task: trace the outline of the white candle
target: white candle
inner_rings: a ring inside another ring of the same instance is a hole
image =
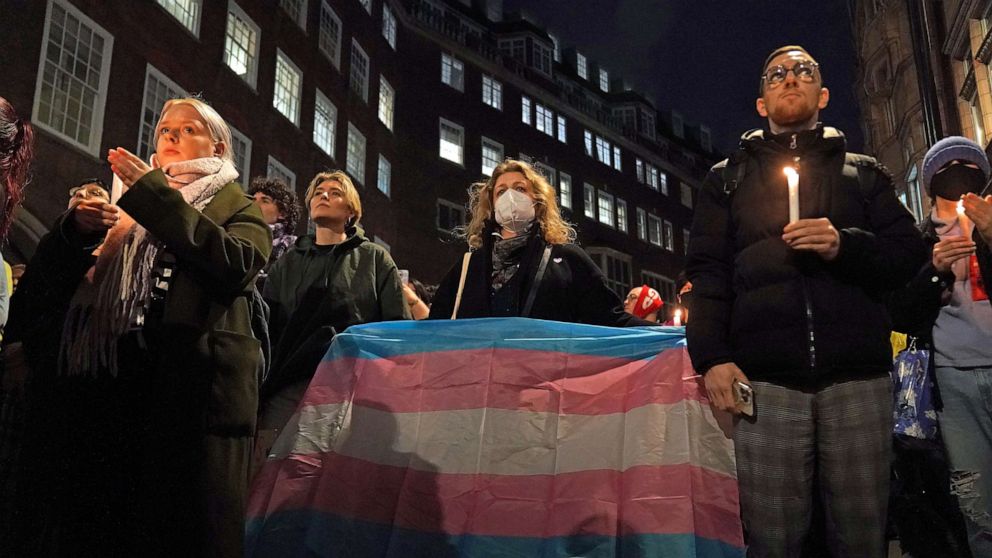
[[[789,223],[793,223],[799,220],[799,178],[798,171],[790,166],[783,168],[788,180],[789,215]]]
[[[113,205],[117,205],[118,201],[123,194],[123,183],[121,179],[114,173],[113,177],[110,195],[110,203]]]
[[[962,236],[969,237],[969,225],[968,227],[969,220],[965,214],[965,210],[963,204],[963,200],[958,200],[956,208],[958,221]]]
[[[682,324],[682,310],[680,309],[676,309],[674,313],[673,322],[674,326],[681,326]]]

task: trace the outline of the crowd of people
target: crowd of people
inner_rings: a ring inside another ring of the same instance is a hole
[[[106,153],[115,184],[85,178],[69,190],[68,208],[41,240],[6,310],[7,277],[0,281],[0,309],[3,315],[3,393],[20,397],[22,417],[0,421],[1,549],[16,556],[241,556],[245,499],[252,475],[295,410],[333,337],[353,325],[389,320],[524,317],[622,327],[686,324],[688,351],[714,409],[736,415],[734,433],[742,518],[750,557],[799,557],[818,539],[829,556],[883,557],[885,545],[893,454],[892,330],[905,331],[934,352],[931,375],[940,392],[939,420],[947,461],[933,488],[966,533],[947,556],[992,556],[992,311],[982,278],[992,271],[992,197],[982,197],[991,169],[983,149],[966,138],[946,138],[926,153],[922,176],[934,209],[920,231],[896,195],[890,175],[871,157],[847,152],[844,135],[818,120],[829,99],[817,61],[801,46],[777,48],[764,62],[756,108],[768,128],[744,133],[738,150],[712,170],[699,193],[684,275],[679,279],[675,313],[650,285],[633,287],[622,302],[576,239],[576,229],[561,216],[553,186],[527,163],[508,159],[471,190],[465,252],[433,291],[401,272],[387,250],[363,235],[360,193],[344,171],[319,172],[301,199],[313,232],[299,235],[301,206],[294,191],[276,179],[257,178],[243,189],[233,162],[230,129],[218,113],[199,97],[167,100],[155,129],[155,152],[148,162],[119,147]],[[32,127],[0,98],[0,233],[7,230],[25,183],[31,155]],[[786,188],[786,167],[799,179]]]

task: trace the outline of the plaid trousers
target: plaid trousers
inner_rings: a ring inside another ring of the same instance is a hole
[[[886,376],[874,379],[846,381],[812,392],[806,392],[765,382],[754,382],[755,417],[744,417],[737,423],[734,435],[743,521],[748,535],[748,557],[799,557],[811,523],[814,479],[817,475],[826,524],[827,543],[831,557],[884,558],[886,513],[888,503],[893,420],[891,379]]]

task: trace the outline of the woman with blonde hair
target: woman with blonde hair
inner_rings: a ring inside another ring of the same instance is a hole
[[[464,232],[470,251],[443,279],[432,302],[430,318],[434,319],[520,316],[552,320],[614,326],[655,325],[624,313],[619,297],[608,287],[604,275],[583,250],[574,243],[576,236],[574,228],[563,219],[557,204],[555,192],[546,179],[525,162],[508,160],[495,167],[490,180],[473,185],[470,202],[471,219]]]
[[[155,129],[155,152],[149,164],[123,148],[111,149],[106,156],[119,183],[112,202],[94,196],[71,206],[41,242],[28,269],[40,279],[35,283],[23,282],[15,300],[27,321],[56,327],[36,328],[22,338],[31,374],[50,383],[47,400],[39,401],[33,416],[39,420],[24,449],[31,452],[32,477],[19,485],[20,541],[12,555],[191,556],[241,556],[248,459],[257,410],[257,369],[261,349],[250,328],[249,300],[255,278],[267,261],[272,239],[259,209],[237,184],[229,129],[216,110],[197,98],[166,101]]]

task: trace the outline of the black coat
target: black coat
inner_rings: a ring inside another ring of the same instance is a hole
[[[882,297],[885,292],[903,286],[920,268],[926,257],[926,248],[910,214],[896,198],[891,178],[874,160],[863,156],[856,179],[846,174],[845,140],[839,131],[821,127],[786,138],[766,137],[762,131],[748,132],[741,141],[746,172],[737,189],[728,195],[722,173],[725,162],[718,164],[705,180],[697,202],[687,259],[687,274],[693,285],[693,315],[688,324],[688,349],[696,370],[704,373],[716,364],[735,362],[750,379],[812,387],[848,378],[884,375],[891,365],[890,322]],[[827,262],[814,253],[795,252],[780,238],[789,214],[786,182],[782,168],[800,157],[800,218],[828,218],[841,235],[838,257]]]
[[[626,326],[657,325],[637,318],[623,311],[620,299],[608,286],[602,272],[581,248],[573,244],[553,244],[543,280],[528,317],[558,321],[622,327]],[[520,316],[538,268],[546,243],[538,234],[533,234],[529,240],[519,267],[511,280],[501,289],[509,289],[509,307],[494,308],[491,294],[492,262],[492,237],[487,233],[483,247],[472,253],[457,318]],[[449,319],[452,313],[462,266],[460,259],[442,280],[432,301],[430,319]]]

